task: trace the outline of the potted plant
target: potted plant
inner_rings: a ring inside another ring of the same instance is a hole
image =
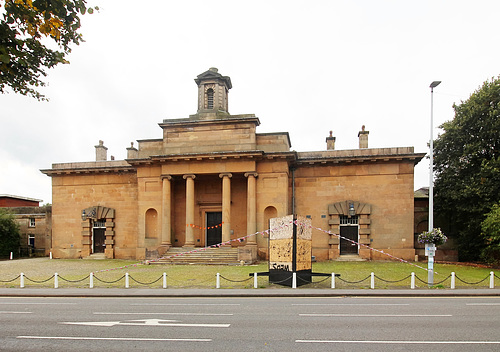
[[[417,239],[419,243],[429,244],[433,244],[437,246],[441,245],[447,242],[447,238],[441,230],[440,228],[435,228],[431,231],[426,231],[420,234],[419,234]]]

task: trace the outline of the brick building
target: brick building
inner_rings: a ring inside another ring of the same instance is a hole
[[[44,256],[49,255],[51,244],[51,205],[38,206],[42,200],[19,196],[2,194],[0,197],[0,207],[5,208],[13,215],[19,226],[20,234],[20,253],[16,254],[22,256]]]
[[[138,149],[132,144],[127,150],[127,160],[107,160],[107,149],[101,140],[96,147],[96,161],[54,164],[42,172],[52,178],[53,200],[53,256],[60,258],[76,258],[102,252],[109,258],[131,258],[142,259],[153,253],[160,256],[173,247],[193,248],[228,243],[226,247],[238,247],[246,261],[267,257],[268,241],[265,235],[245,236],[268,229],[270,218],[296,213],[310,218],[314,227],[322,229],[313,231],[313,254],[317,260],[335,259],[347,255],[370,259],[384,259],[378,253],[342,240],[325,232],[330,231],[405,259],[414,259],[414,204],[413,191],[414,167],[425,154],[414,153],[413,147],[384,148],[368,148],[368,133],[363,126],[358,135],[359,150],[335,150],[335,136],[327,135],[325,151],[299,152],[292,150],[288,132],[258,133],[259,118],[252,114],[231,115],[228,110],[228,93],[232,86],[230,78],[219,74],[217,69],[212,68],[195,78],[198,89],[198,112],[183,119],[167,119],[158,124],[163,133],[159,139],[138,140]]]

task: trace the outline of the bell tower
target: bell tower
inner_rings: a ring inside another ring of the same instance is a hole
[[[189,117],[193,119],[204,120],[222,119],[229,117],[228,106],[228,92],[232,87],[230,77],[219,74],[217,68],[212,67],[207,71],[197,76],[195,81],[198,86],[198,109],[196,114]]]

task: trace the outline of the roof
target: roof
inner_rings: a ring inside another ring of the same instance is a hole
[[[13,195],[4,194],[0,194],[0,198],[8,198],[22,200],[34,202],[43,202],[43,200],[26,197]]]

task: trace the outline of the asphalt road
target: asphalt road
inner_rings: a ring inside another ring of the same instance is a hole
[[[292,297],[144,298],[1,297],[0,302],[0,351],[7,351],[164,351],[410,351],[500,351],[500,297],[363,297],[332,297],[328,298]]]

